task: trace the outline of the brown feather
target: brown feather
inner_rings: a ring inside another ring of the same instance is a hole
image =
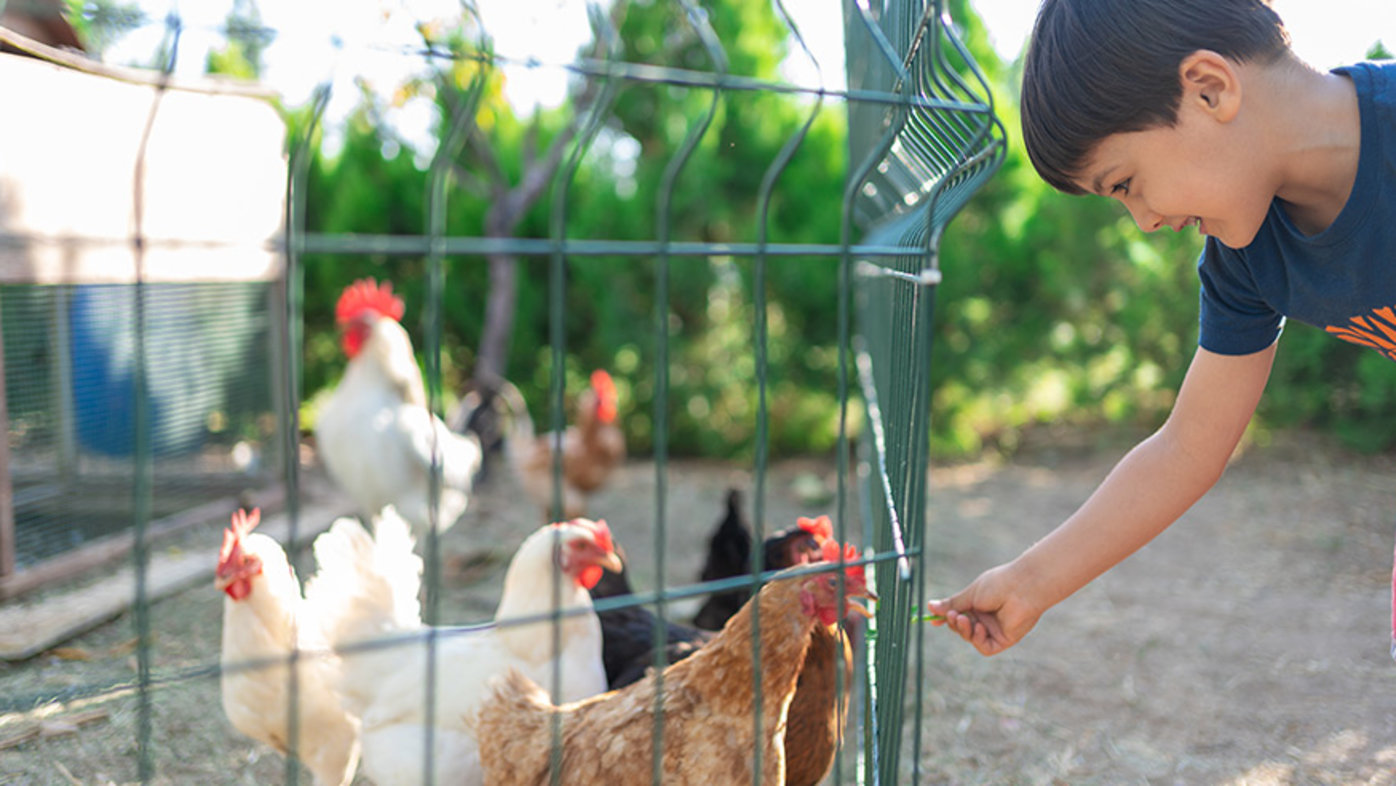
[[[807,613],[801,597],[824,577],[769,582],[759,593],[762,703],[759,738],[753,725],[754,705],[752,643],[753,603],[748,602],[710,644],[662,672],[663,722],[661,773],[665,784],[716,784],[749,782],[757,748],[762,752],[761,783],[780,784],[785,781],[784,740],[787,714],[817,621]],[[563,784],[649,785],[653,774],[655,696],[661,688],[660,675],[651,675],[625,688],[561,707]],[[551,709],[537,687],[523,678],[496,680],[476,720],[486,781],[497,786],[531,786],[548,783],[551,754]]]

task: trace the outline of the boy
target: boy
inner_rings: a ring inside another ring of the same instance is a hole
[[[984,572],[963,590],[928,608],[984,655],[1000,653],[1026,636],[1044,612],[1136,551],[1176,520],[1219,479],[1262,394],[1285,317],[1317,325],[1340,338],[1370,346],[1396,361],[1396,65],[1360,64],[1321,74],[1293,56],[1283,24],[1265,0],[1044,0],[1032,33],[1023,76],[1022,111],[1025,145],[1038,174],[1060,191],[1117,198],[1143,230],[1196,228],[1208,238],[1198,268],[1201,284],[1199,345],[1166,424],[1127,454],[1077,512],[1014,560]]]

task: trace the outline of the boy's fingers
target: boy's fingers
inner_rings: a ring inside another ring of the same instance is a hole
[[[947,621],[951,626],[954,631],[967,641],[973,643],[973,637],[975,629],[975,621],[968,615],[952,610],[946,612]]]
[[[1007,649],[1010,644],[995,619],[990,618],[978,624],[983,634],[976,638],[975,646],[984,655],[994,655]]]
[[[945,614],[945,625],[973,646],[983,655],[993,655],[1007,649],[1008,645],[993,616],[981,618],[976,615],[947,610]]]
[[[932,600],[927,603],[927,610],[929,614],[938,616],[938,619],[929,619],[930,623],[935,626],[943,626],[948,622],[949,602],[945,600]]]
[[[927,601],[927,608],[930,613],[948,617],[951,614],[964,614],[972,611],[972,605],[964,593],[946,598]]]

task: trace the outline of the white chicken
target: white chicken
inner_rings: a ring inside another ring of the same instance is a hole
[[[342,332],[342,347],[349,360],[344,375],[317,415],[314,429],[318,454],[331,478],[356,503],[364,515],[375,515],[388,504],[420,531],[429,525],[429,486],[434,456],[441,467],[441,487],[435,523],[438,532],[451,527],[466,509],[474,480],[482,462],[482,450],[476,435],[455,433],[428,409],[422,375],[415,358],[409,336],[399,322],[405,309],[402,300],[392,294],[391,284],[361,278],[343,291],[336,307],[336,322]]]
[[[339,659],[328,652],[321,632],[320,619],[302,598],[300,586],[281,546],[271,537],[250,531],[260,522],[259,510],[248,515],[240,510],[233,514],[230,528],[225,530],[214,586],[225,593],[220,661],[222,703],[227,717],[236,730],[287,755],[291,742],[289,722],[290,672],[286,659],[299,648],[296,673],[297,733],[294,746],[301,761],[310,769],[317,786],[347,786],[353,779],[359,757],[358,721],[344,710],[335,688],[338,682]]]
[[[434,671],[429,675],[427,650],[430,645],[416,609],[421,561],[409,562],[413,542],[404,525],[380,520],[373,540],[361,529],[331,530],[337,537],[316,539],[316,556],[321,568],[306,595],[326,604],[325,618],[338,622],[326,637],[343,659],[341,694],[349,711],[361,719],[362,771],[379,786],[413,786],[425,782],[424,752],[428,730],[427,691],[432,688],[435,711],[431,719],[431,769],[437,782],[480,786],[482,781],[477,740],[465,723],[485,694],[487,680],[513,666],[543,686],[551,686],[555,667],[562,678],[559,700],[570,701],[601,693],[607,686],[601,655],[601,630],[588,593],[604,570],[621,568],[606,523],[582,519],[544,526],[525,539],[508,566],[494,624],[461,628],[434,628]],[[553,609],[562,610],[555,649]],[[355,644],[397,636],[405,641]]]

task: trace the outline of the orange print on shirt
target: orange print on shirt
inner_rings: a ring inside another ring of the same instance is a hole
[[[1324,329],[1329,333],[1353,343],[1374,348],[1389,359],[1396,360],[1396,307],[1377,308],[1370,315],[1361,315],[1350,318],[1349,324],[1344,326],[1328,326]]]

